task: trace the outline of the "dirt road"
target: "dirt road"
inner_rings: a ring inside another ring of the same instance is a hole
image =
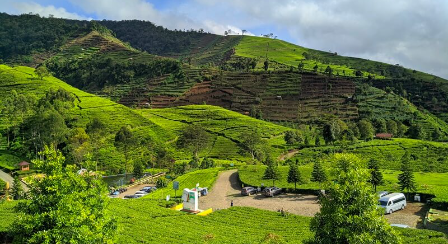
[[[14,178],[5,172],[0,170],[0,179],[2,179],[4,181],[9,183],[10,188],[12,188],[13,184]],[[22,187],[25,191],[28,191],[29,190],[27,186],[23,183],[21,181]]]
[[[317,197],[312,195],[284,194],[271,198],[267,198],[261,195],[245,196],[241,196],[241,186],[239,185],[238,174],[237,170],[231,170],[222,172],[215,183],[208,196],[200,198],[199,208],[204,209],[212,208],[215,210],[229,208],[232,200],[233,200],[234,206],[243,206],[252,207],[274,211],[277,211],[283,208],[285,210],[291,213],[304,216],[314,216],[315,213],[319,211],[319,206],[317,203]]]
[[[270,199],[261,195],[245,196],[240,195],[241,187],[239,183],[238,174],[237,170],[226,171],[221,172],[217,180],[207,196],[200,198],[199,207],[201,209],[213,208],[215,210],[229,208],[232,200],[235,206],[244,206],[276,211],[283,209],[291,213],[303,216],[314,216],[320,209],[316,196],[312,195],[292,194],[283,194]],[[391,224],[404,224],[414,228],[420,228],[420,222],[425,213],[424,204],[418,203],[409,203],[405,209],[386,216]]]

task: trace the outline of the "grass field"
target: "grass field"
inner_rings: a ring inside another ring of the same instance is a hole
[[[119,230],[117,243],[238,243],[301,243],[312,238],[314,234],[308,229],[311,218],[293,215],[284,218],[280,213],[244,207],[234,207],[224,210],[217,211],[207,216],[195,216],[160,207],[158,201],[146,199],[127,200],[113,199],[110,208],[117,218]],[[397,233],[401,235],[403,243],[409,243],[424,244],[428,243],[441,244],[447,241],[443,233],[426,230],[406,229],[396,228]],[[11,210],[14,203],[0,204],[0,215],[4,220],[0,225],[0,232],[4,232],[12,222],[15,215]]]
[[[251,133],[258,131],[266,141],[272,148],[272,155],[276,157],[282,153],[285,149],[285,143],[282,136],[284,132],[288,130],[288,128],[271,123],[259,120],[231,111],[216,106],[204,105],[192,105],[179,107],[162,109],[153,109],[139,110],[141,114],[157,125],[170,132],[168,136],[169,140],[175,140],[176,138],[185,127],[192,124],[200,126],[208,132],[211,138],[210,142],[208,147],[200,153],[200,157],[207,156],[214,158],[243,161],[249,159],[249,155],[240,153],[240,148],[239,143],[241,140],[241,135],[245,133]],[[184,152],[183,154],[189,157],[192,153]],[[176,154],[182,155],[181,151]]]
[[[344,148],[328,146],[320,147],[313,147],[301,149],[292,160],[298,159],[303,164],[313,162],[317,159],[321,158],[325,159],[335,151],[341,150],[348,153],[352,153],[356,154],[362,158],[367,160],[373,158],[379,160],[380,166],[384,169],[399,170],[400,168],[401,160],[406,151],[410,153],[412,159],[411,162],[415,171],[430,172],[448,172],[448,144],[440,142],[433,142],[410,139],[398,138],[390,140],[374,140],[367,142],[362,141],[348,146]]]
[[[448,202],[448,173],[436,173],[414,172],[417,188],[416,192],[423,193],[432,194],[436,196],[432,201],[439,202]],[[239,172],[240,179],[244,184],[254,186],[260,186],[262,183],[266,186],[272,186],[272,180],[263,179],[263,177],[266,166],[253,165],[241,166]],[[379,186],[377,190],[384,190],[396,192],[400,191],[397,178],[400,171],[390,170],[383,170],[384,184]],[[298,189],[309,189],[318,190],[323,186],[310,181],[313,164],[309,164],[302,166],[298,166],[305,183],[297,186]],[[275,185],[282,188],[294,188],[294,183],[287,183],[287,176],[289,168],[288,166],[280,166],[279,168],[281,175],[281,179],[276,181]],[[332,179],[332,172],[330,163],[325,163],[325,167],[330,180]]]
[[[183,188],[187,188],[191,189],[195,187],[198,182],[200,187],[207,187],[211,188],[217,177],[220,170],[220,168],[211,168],[203,170],[198,170],[182,175],[174,180],[179,182],[179,190],[177,190],[177,196],[181,196]],[[145,197],[151,199],[165,199],[166,194],[172,196],[170,197],[175,197],[175,192],[173,189],[173,181],[171,181],[166,188],[161,188],[152,193]]]
[[[18,168],[18,162],[19,164],[22,160],[18,157],[13,155],[6,151],[0,151],[0,169],[2,168],[10,170],[13,170]]]

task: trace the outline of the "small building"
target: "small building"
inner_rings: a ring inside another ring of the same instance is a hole
[[[379,133],[375,135],[375,138],[378,139],[387,140],[391,140],[393,138],[393,134],[387,133]]]
[[[20,168],[21,171],[26,171],[30,170],[30,163],[23,161],[22,162],[18,164]]]

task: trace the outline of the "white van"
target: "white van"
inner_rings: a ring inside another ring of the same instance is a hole
[[[406,207],[406,199],[404,194],[402,193],[393,193],[384,196],[379,199],[379,203],[380,207],[384,208],[386,214],[390,214],[398,210],[403,209]]]

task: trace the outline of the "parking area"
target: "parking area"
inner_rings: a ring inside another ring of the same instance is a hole
[[[155,186],[155,184],[140,184],[142,185],[137,185],[127,188],[127,191],[124,192],[118,195],[118,198],[124,198],[124,196],[129,195],[133,195],[138,191],[144,187],[147,186]]]
[[[238,172],[235,170],[220,172],[217,180],[208,195],[200,198],[199,208],[204,209],[212,208],[215,210],[229,208],[233,200],[233,206],[240,206],[253,207],[267,210],[276,211],[283,209],[293,214],[312,217],[321,209],[317,200],[317,196],[312,195],[292,194],[284,194],[278,195],[272,198],[261,195],[242,196],[238,178]],[[407,208],[385,216],[391,224],[403,224],[415,228],[422,228],[420,223],[426,212],[425,205],[420,203],[408,203]]]

